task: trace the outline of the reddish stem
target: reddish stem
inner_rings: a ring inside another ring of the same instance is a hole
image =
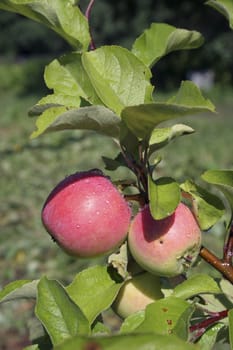
[[[214,314],[216,315],[209,317],[201,322],[198,323],[191,326],[190,327],[189,329],[191,333],[195,332],[195,334],[192,340],[193,341],[197,340],[201,335],[203,335],[208,328],[220,320],[224,319],[228,314],[228,310],[224,310],[222,311]]]
[[[90,19],[91,13],[95,0],[90,0],[90,1],[87,8],[85,14],[86,19],[87,17],[88,22],[90,22]],[[91,42],[90,40],[90,48],[91,50],[95,50],[96,48],[93,38],[91,31],[90,29]]]

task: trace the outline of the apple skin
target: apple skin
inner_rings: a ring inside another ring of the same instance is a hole
[[[129,280],[125,282],[112,306],[114,311],[122,318],[125,318],[134,313],[141,310],[145,309],[147,305],[155,301],[164,297],[163,293],[161,291],[160,278],[147,272],[143,272],[137,275],[136,275]]]
[[[133,257],[140,266],[151,273],[161,276],[172,277],[185,272],[197,258],[201,244],[201,231],[190,209],[182,203],[180,203],[173,214],[166,218],[161,220],[155,220],[150,213],[149,205],[146,205],[133,219],[129,230],[128,239],[129,248]]]
[[[43,207],[41,215],[43,225],[56,242],[69,254],[78,257],[88,258],[103,255],[113,251],[126,239],[131,217],[131,210],[128,204],[120,193],[107,177],[103,175],[101,171],[97,170],[82,172],[78,172],[69,176],[59,183],[53,190],[48,197]]]

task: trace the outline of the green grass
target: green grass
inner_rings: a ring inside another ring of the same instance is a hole
[[[1,271],[0,288],[10,281],[20,278],[38,279],[43,273],[52,278],[58,278],[65,282],[69,281],[77,271],[90,262],[75,260],[64,254],[49,237],[42,226],[40,216],[42,206],[48,194],[55,185],[67,175],[77,171],[98,168],[104,169],[104,165],[101,159],[102,155],[110,157],[116,155],[117,150],[112,140],[90,132],[72,131],[61,132],[44,135],[37,139],[30,140],[29,136],[34,129],[35,119],[27,117],[27,111],[40,97],[20,94],[17,90],[1,89],[0,142],[0,225],[0,267]],[[201,173],[205,170],[211,168],[223,168],[232,169],[232,138],[233,120],[231,114],[233,103],[233,93],[228,91],[228,97],[221,100],[220,94],[213,93],[217,106],[217,114],[191,117],[178,121],[193,126],[197,133],[176,140],[162,151],[163,160],[159,167],[159,175],[169,175],[180,181],[190,177],[199,181]],[[220,223],[213,233],[204,234],[204,241],[215,253],[220,253],[223,240],[223,227]],[[11,321],[8,306],[0,322],[1,327],[3,318],[5,328]],[[123,177],[125,173],[123,168],[114,175],[114,179]],[[206,265],[202,263],[201,267],[203,271],[208,269]]]

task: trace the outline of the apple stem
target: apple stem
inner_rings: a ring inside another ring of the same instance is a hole
[[[223,259],[220,259],[214,254],[206,248],[203,245],[200,250],[199,254],[205,261],[211,265],[217,270],[227,279],[233,284],[233,268],[231,264]]]
[[[218,312],[202,321],[198,323],[191,326],[190,327],[189,329],[191,333],[195,332],[192,339],[190,340],[193,342],[195,341],[205,333],[207,329],[208,328],[220,320],[224,319],[228,314],[228,310],[225,310]]]
[[[95,0],[90,0],[90,1],[87,8],[85,12],[85,16],[87,19],[90,25],[90,19],[91,13]],[[90,48],[91,50],[95,50],[96,48],[92,34],[90,29],[89,28],[90,32],[91,39],[90,44]]]
[[[144,207],[144,206],[146,203],[144,196],[140,193],[136,194],[132,194],[124,195],[125,200],[130,202],[133,201],[134,201],[138,202],[141,208]]]

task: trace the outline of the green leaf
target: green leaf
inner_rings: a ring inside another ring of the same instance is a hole
[[[43,24],[47,26],[58,34],[72,46],[75,50],[87,50],[90,42],[90,37],[88,23],[87,19],[82,13],[77,5],[75,0],[35,0],[5,0],[0,2],[0,9],[6,10],[20,14]]]
[[[35,345],[31,345],[24,348],[23,350],[40,350],[39,346],[36,344]]]
[[[109,328],[103,323],[101,322],[96,322],[92,330],[92,334],[94,335],[98,335],[98,336],[102,334],[102,335],[106,334],[110,334],[111,333]]]
[[[229,325],[229,335],[230,339],[231,349],[233,348],[233,309],[231,309],[231,311],[230,309],[228,313]]]
[[[81,97],[93,104],[102,104],[94,89],[90,80],[83,66],[82,60],[82,56],[79,52],[74,52],[62,56],[58,59],[53,60],[45,69],[45,81],[48,88],[53,89],[55,94],[73,97],[78,99],[75,105],[76,107]],[[44,103],[43,98],[40,103]]]
[[[121,334],[125,333],[129,333],[133,332],[136,328],[138,328],[140,324],[144,321],[145,317],[145,310],[141,310],[141,311],[136,312],[127,317],[123,322],[121,326],[120,331]]]
[[[76,350],[80,349],[107,350],[120,350],[118,349],[127,350],[157,350],[161,349],[166,350],[197,350],[197,347],[182,340],[175,336],[170,336],[158,334],[153,333],[153,334],[147,333],[149,334],[135,334],[104,336],[99,336],[94,338],[82,337],[81,336],[70,339],[59,345],[54,348],[54,350]]]
[[[82,271],[78,274],[70,285],[66,288],[67,292],[72,300],[80,307],[91,325],[93,322],[100,313],[110,307],[122,285],[122,283],[116,283],[109,272],[107,266],[95,266],[89,268]]]
[[[209,293],[216,294],[221,293],[221,291],[214,279],[208,275],[204,274],[198,274],[196,275],[190,276],[187,280],[180,284],[176,286],[172,294],[172,296],[179,298],[186,299],[187,299],[196,295],[205,293]]]
[[[225,196],[228,201],[231,208],[232,214],[233,212],[233,170],[208,170],[201,175],[202,179],[211,184],[214,184]]]
[[[31,138],[34,138],[46,132],[56,131],[61,130],[76,129],[80,130],[83,129],[88,130],[92,130],[97,132],[111,137],[118,138],[120,129],[120,118],[110,110],[102,106],[94,106],[84,107],[77,109],[72,109],[67,111],[66,107],[62,106],[58,107],[53,107],[48,109],[41,114],[38,118],[36,122],[37,130],[32,133]]]
[[[232,0],[210,0],[205,3],[208,5],[209,5],[214,8],[227,18],[228,22],[229,20],[229,25],[233,30],[233,4]]]
[[[176,335],[180,338],[186,340],[188,340],[189,336],[189,327],[191,318],[195,310],[195,306],[194,305],[190,305],[190,307],[185,310],[179,318],[174,328],[172,333]]]
[[[193,205],[195,212],[195,216],[202,230],[207,230],[211,227],[218,222],[225,212],[225,208],[221,200],[216,196],[212,194],[203,188],[195,184],[193,181],[187,180],[186,182],[180,185],[181,189],[185,192],[190,194],[194,198]]]
[[[224,326],[225,325],[221,323],[217,323],[212,326],[209,327],[201,337],[198,341],[197,343],[199,346],[201,350],[212,350],[216,342],[217,337],[219,332]]]
[[[122,166],[127,166],[124,158],[121,152],[113,159],[108,157],[102,156],[102,159],[105,165],[105,169],[111,171],[113,171]]]
[[[55,107],[51,107],[47,109],[40,115],[36,121],[36,124],[37,130],[34,131],[30,136],[32,139],[35,138],[48,131],[48,129],[59,116],[67,112],[67,108],[64,106],[57,106]]]
[[[153,180],[149,174],[148,179],[148,184],[149,200],[150,212],[154,219],[159,220],[164,218],[170,215],[174,212],[180,201],[180,189],[178,183],[170,177],[163,177],[156,180]]]
[[[187,336],[188,319],[193,311],[193,306],[187,302],[181,299],[177,298],[171,296],[157,301],[148,305],[145,310],[145,316],[144,320],[135,330],[136,333],[153,332],[164,335],[175,334],[175,326],[179,331],[179,336]]]
[[[233,304],[233,286],[231,282],[225,279],[222,279],[220,282],[220,286],[224,294],[229,301]]]
[[[145,104],[141,104],[124,108],[122,112],[122,118],[130,130],[138,137],[143,139],[145,138],[149,138],[152,132],[158,124],[165,121],[202,112],[214,112],[214,107],[211,102],[203,97],[200,90],[196,85],[189,81],[183,81],[177,94],[166,102],[158,102]]]
[[[82,59],[83,65],[96,92],[103,104],[111,109],[119,115],[124,107],[151,101],[151,97],[153,88],[150,82],[151,74],[150,70],[134,55],[131,52],[124,48],[116,46],[104,46],[93,51],[87,52],[83,54]]]
[[[121,124],[120,135],[120,143],[122,147],[122,148],[126,150],[126,154],[130,155],[130,157],[132,157],[136,160],[134,161],[139,161],[139,151],[138,153],[139,145],[139,141],[137,137],[132,133],[124,122],[123,120]]]
[[[37,280],[33,281],[27,280],[18,280],[13,282],[12,282],[5,286],[0,292],[0,303],[6,302],[18,299],[34,299],[36,298],[38,281]]]
[[[152,66],[160,59],[165,55],[173,51],[179,50],[192,49],[197,48],[202,45],[204,40],[201,34],[195,31],[191,31],[183,29],[178,29],[173,26],[163,23],[152,23],[149,29],[145,30],[144,33],[137,38],[133,46],[132,51],[140,60],[148,66]]]
[[[49,280],[45,277],[43,277],[38,284],[38,296],[35,311],[36,315],[39,319],[47,331],[53,344],[54,345],[58,344],[67,338],[74,336],[77,334],[89,334],[89,323],[79,307],[71,300],[65,290],[57,281]]]
[[[56,59],[51,62],[45,69],[44,75],[44,79],[46,84],[49,89],[53,89],[55,96],[49,96],[43,99],[38,103],[41,104],[48,103],[48,99],[50,99],[53,97],[53,102],[56,102],[56,95],[69,96],[77,99],[77,103],[73,105],[78,107],[80,104],[80,96],[84,96],[83,92],[75,78],[75,77],[69,69],[69,64],[64,62],[64,58],[77,57],[76,61],[77,65],[76,70],[80,69],[79,68],[80,54],[73,54],[65,56],[60,60]]]
[[[172,126],[164,128],[155,128],[152,132],[149,140],[149,144],[150,148],[149,150],[150,154],[155,151],[165,146],[170,143],[170,142],[176,138],[185,135],[194,133],[194,129],[184,124],[176,124]]]
[[[94,89],[84,68],[81,61],[81,54],[76,52],[64,55],[58,59],[53,60],[45,69],[44,77],[46,85],[49,89],[53,90],[53,94],[48,95],[44,97],[34,106],[29,111],[29,116],[36,116],[40,115],[48,109],[52,107],[67,107],[67,109],[76,108],[81,106],[82,99],[89,102],[88,103],[98,105],[102,105],[101,101],[96,94]]]
[[[206,309],[207,311],[215,313],[220,312],[224,310],[229,309],[232,307],[232,303],[230,302],[229,301],[223,293],[219,294],[215,294],[209,293],[207,294],[203,294],[201,295],[202,303],[199,303],[198,306],[201,309],[203,309],[204,313]],[[227,324],[227,318],[221,320],[221,323],[223,323]],[[204,300],[204,304],[203,302]]]

